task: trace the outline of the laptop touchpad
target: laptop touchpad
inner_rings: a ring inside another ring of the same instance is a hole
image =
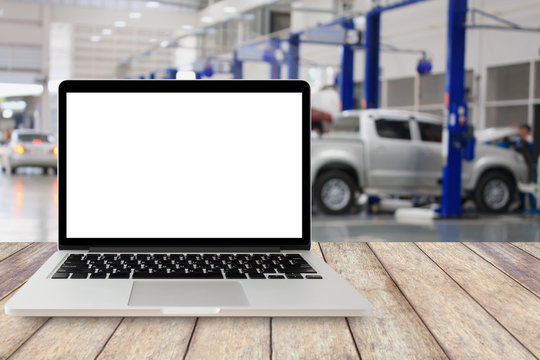
[[[218,307],[233,306],[248,306],[249,302],[246,297],[243,287],[239,282],[231,281],[134,281],[129,301],[130,306],[172,307],[179,307],[186,306],[197,307],[214,306]]]

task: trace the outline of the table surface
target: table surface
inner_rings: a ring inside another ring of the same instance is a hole
[[[534,359],[540,356],[540,243],[402,243],[373,242],[369,243],[313,243],[313,250],[370,300],[374,307],[373,316],[361,318],[25,318],[6,316],[3,311],[4,304],[56,249],[54,243],[0,243],[0,358],[27,359],[216,359],[411,359],[469,358],[476,359]]]

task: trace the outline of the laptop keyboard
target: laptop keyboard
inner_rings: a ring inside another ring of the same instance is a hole
[[[51,279],[323,279],[299,254],[155,254],[100,254],[90,253],[88,254],[70,254],[63,263],[53,275]]]

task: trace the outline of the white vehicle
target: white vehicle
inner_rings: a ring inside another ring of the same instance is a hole
[[[315,201],[322,211],[331,214],[346,213],[354,204],[359,193],[411,195],[440,195],[440,183],[442,175],[442,119],[434,115],[394,110],[375,109],[346,111],[335,122],[333,131],[319,139],[312,142],[312,154],[311,171]],[[478,140],[473,161],[463,161],[462,172],[462,197],[474,199],[480,211],[495,213],[505,212],[514,199],[518,182],[526,182],[528,171],[522,155],[511,150],[483,144]],[[489,141],[487,135],[482,141]]]
[[[56,174],[57,168],[57,156],[58,152],[56,140],[51,134],[25,129],[19,130],[14,130],[10,140],[3,149],[2,158],[2,171],[6,171],[14,174],[19,167],[42,167],[45,175],[50,167]]]

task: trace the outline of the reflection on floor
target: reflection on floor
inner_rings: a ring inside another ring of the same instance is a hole
[[[328,216],[314,215],[312,236],[315,241],[513,241],[540,241],[540,216],[524,215],[483,216],[475,220],[440,220],[414,224],[397,222],[392,215],[369,216],[362,214],[343,216]],[[40,169],[29,169],[12,176],[0,173],[0,241],[57,241],[58,234],[57,189],[57,177],[53,175],[42,175]]]
[[[496,241],[540,241],[540,215],[517,215],[483,216],[476,219],[444,220],[426,220],[413,223],[404,223],[396,221],[392,215],[365,216],[355,215],[341,217],[335,217],[313,216],[313,241],[348,241],[353,242],[376,241],[405,241],[409,242],[434,241],[479,241],[483,242]]]
[[[0,241],[57,241],[58,218],[57,207],[57,177],[53,175],[43,175],[41,169],[19,169],[17,174],[13,175],[0,174]]]

